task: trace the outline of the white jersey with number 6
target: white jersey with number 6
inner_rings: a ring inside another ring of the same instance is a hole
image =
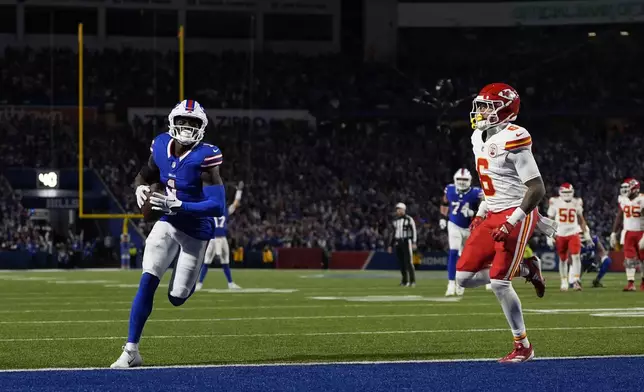
[[[531,151],[532,140],[526,129],[513,124],[506,124],[500,131],[488,137],[488,131],[474,130],[471,139],[481,186],[483,190],[488,210],[492,212],[497,212],[520,206],[527,189],[524,184],[530,180],[541,176]]]
[[[568,202],[559,197],[553,197],[549,199],[548,216],[556,220],[558,224],[556,235],[559,236],[568,236],[580,233],[582,230],[577,216],[583,213],[583,202],[581,198],[574,198]]]
[[[623,226],[625,231],[644,231],[644,224],[642,215],[642,211],[644,208],[644,194],[640,194],[633,199],[630,199],[626,197],[619,197],[619,206],[623,214]]]

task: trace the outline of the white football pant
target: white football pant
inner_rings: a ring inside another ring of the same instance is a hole
[[[216,237],[209,241],[205,256],[205,263],[209,265],[211,264],[216,256],[218,256],[221,264],[229,264],[229,260],[230,254],[229,249],[229,245],[226,237]]]
[[[467,228],[462,228],[450,221],[447,228],[448,232],[448,241],[450,250],[459,250],[459,256],[461,255],[464,245],[467,239],[470,235],[470,230]]]
[[[154,225],[146,240],[146,246],[144,251],[142,264],[143,272],[147,272],[161,279],[168,268],[176,260],[175,266],[169,288],[169,295],[178,298],[188,298],[193,290],[200,274],[208,241],[198,240],[184,233],[165,221],[157,221]]]

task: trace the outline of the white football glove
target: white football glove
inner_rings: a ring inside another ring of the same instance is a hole
[[[146,193],[150,193],[150,187],[147,185],[140,185],[136,188],[135,193],[138,207],[141,208],[147,199]]]
[[[242,181],[240,181],[237,186],[237,190],[241,190],[239,191],[243,190],[244,186],[244,182]]]
[[[555,244],[555,242],[553,238],[549,236],[547,237],[546,238],[547,246],[550,248],[554,248]]]
[[[474,211],[468,207],[462,207],[461,210],[461,214],[465,217],[467,218],[472,217],[475,215],[475,211]]]
[[[150,199],[150,203],[153,205],[152,209],[155,210],[161,211],[167,214],[175,214],[180,208],[183,202],[179,200],[173,195],[166,195],[156,192],[151,195]]]
[[[614,233],[611,233],[609,241],[611,248],[615,248],[617,245],[617,233],[613,232]]]
[[[445,230],[447,227],[447,221],[444,219],[440,219],[439,224],[439,226],[441,230]]]

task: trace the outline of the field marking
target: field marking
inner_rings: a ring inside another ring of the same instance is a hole
[[[441,317],[486,316],[498,316],[499,312],[491,313],[432,313],[410,314],[384,314],[362,315],[332,315],[310,316],[271,316],[249,317],[211,318],[194,318],[190,319],[184,318],[162,319],[149,319],[146,323],[162,323],[205,322],[251,321],[296,320],[336,319],[404,318]],[[106,319],[102,320],[30,320],[0,321],[0,325],[20,325],[61,324],[98,324],[119,323],[130,322],[126,319]]]
[[[607,313],[591,313],[590,316],[599,317],[608,317],[629,318],[638,318],[644,317],[644,312],[609,312]]]
[[[499,358],[472,358],[470,359],[438,359],[416,360],[386,360],[364,361],[348,361],[330,362],[326,361],[312,362],[287,362],[265,363],[248,363],[201,365],[182,365],[148,366],[116,370],[106,367],[64,368],[18,369],[0,369],[0,373],[22,373],[45,372],[99,371],[110,372],[133,371],[163,370],[168,369],[199,369],[222,368],[245,368],[268,367],[293,367],[304,366],[308,367],[325,366],[341,366],[348,365],[352,366],[371,365],[412,364],[470,363],[477,362],[497,362]],[[599,355],[552,357],[537,357],[532,360],[537,361],[569,361],[594,360],[644,358],[643,354],[636,354],[632,355]]]
[[[463,297],[447,297],[443,296],[437,297],[425,297],[417,295],[391,295],[389,296],[383,295],[377,296],[365,296],[343,297],[330,296],[318,297],[308,297],[309,299],[329,301],[365,302],[414,302],[412,301],[421,302],[448,302],[452,303],[461,301]]]
[[[154,311],[161,310],[173,310],[177,312],[196,311],[204,309],[227,310],[281,309],[296,309],[319,308],[333,309],[340,308],[363,308],[404,307],[426,307],[430,308],[435,307],[441,308],[450,307],[492,307],[498,310],[499,306],[497,302],[486,304],[458,303],[435,303],[424,301],[426,302],[406,303],[355,303],[329,302],[324,305],[317,304],[286,305],[256,305],[234,306],[223,306],[209,307],[205,306],[167,307],[160,306],[154,308]],[[10,309],[0,310],[0,314],[26,313],[85,312],[83,311],[93,312],[129,311],[129,308],[107,308],[91,309],[87,308],[69,309],[54,309],[50,308],[42,309]],[[131,305],[132,301],[111,301],[113,302],[57,303],[55,302],[48,305],[70,305],[95,304],[124,304]],[[210,300],[209,302],[232,302],[232,300]],[[196,304],[193,300],[189,304]],[[47,305],[40,303],[37,305]]]
[[[460,329],[422,330],[402,330],[380,331],[353,331],[297,333],[272,333],[236,334],[222,334],[180,335],[146,335],[144,339],[196,339],[219,338],[262,338],[291,337],[298,336],[305,337],[328,336],[392,335],[417,334],[436,334],[469,333],[509,332],[508,327],[502,328],[486,328]],[[86,337],[30,338],[16,338],[0,339],[0,343],[63,341],[109,340],[126,340],[127,336],[88,336]],[[586,330],[613,330],[644,329],[644,325],[636,326],[605,326],[583,327],[543,327],[531,328],[527,331],[563,331]]]
[[[644,307],[632,307],[628,308],[594,308],[560,309],[553,308],[551,309],[527,309],[524,311],[532,313],[548,314],[569,313],[585,313],[608,312],[619,312],[640,311],[644,311]]]

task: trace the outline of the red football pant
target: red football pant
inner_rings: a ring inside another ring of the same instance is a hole
[[[561,262],[566,262],[568,258],[568,255],[576,255],[581,253],[581,237],[577,234],[567,236],[557,236],[556,239],[555,245],[557,253]]]
[[[642,237],[644,233],[643,231],[627,231],[625,235],[624,242],[624,255],[625,259],[631,259],[644,260],[644,251],[639,249],[639,242]]]
[[[457,264],[457,271],[477,272],[485,268],[490,268],[490,279],[511,280],[518,270],[523,257],[526,246],[535,229],[538,218],[538,213],[535,208],[521,223],[516,225],[505,242],[495,242],[492,237],[492,231],[506,221],[516,208],[512,208],[496,213],[488,213],[485,220],[473,230],[466,242],[462,253]]]

